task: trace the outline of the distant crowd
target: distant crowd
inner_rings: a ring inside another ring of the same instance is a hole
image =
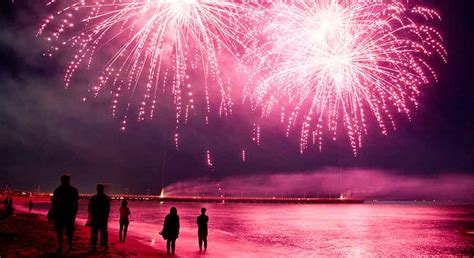
[[[60,177],[61,184],[54,192],[52,199],[52,206],[48,212],[47,216],[49,220],[54,221],[55,229],[57,236],[58,246],[57,253],[63,253],[63,244],[64,234],[65,232],[68,240],[68,251],[74,250],[73,243],[73,238],[75,226],[75,221],[78,210],[78,204],[79,194],[77,189],[71,185],[71,178],[69,174],[65,174]],[[110,211],[110,199],[105,193],[105,186],[99,183],[96,188],[97,192],[89,201],[88,208],[88,218],[85,226],[91,227],[91,248],[94,253],[97,250],[98,238],[100,232],[100,246],[106,249],[108,246],[108,222]],[[172,207],[169,213],[164,220],[162,232],[159,232],[166,241],[167,254],[174,254],[176,240],[179,236],[180,224],[178,213],[176,208]],[[206,214],[206,209],[202,207],[201,212],[197,219],[199,251],[207,249],[208,222],[209,218]],[[131,213],[126,200],[123,200],[119,209],[120,219],[119,242],[125,242],[126,237],[129,224],[129,217]],[[33,205],[30,201],[30,212]]]

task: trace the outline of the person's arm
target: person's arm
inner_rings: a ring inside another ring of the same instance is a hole
[[[107,219],[108,219],[110,211],[110,200],[107,196],[106,209],[106,215]]]
[[[179,235],[180,226],[179,217],[179,216],[177,218],[177,231]]]
[[[92,217],[94,206],[94,197],[91,197],[90,201],[89,199],[88,208],[88,213],[89,217]]]
[[[54,211],[54,208],[55,210],[58,204],[57,189],[56,189],[53,194],[52,199],[51,197],[52,207],[51,207]]]
[[[79,195],[77,189],[75,189],[74,197],[72,198],[74,198],[73,201],[74,208],[73,212],[74,218],[77,214],[78,210],[78,201]]]

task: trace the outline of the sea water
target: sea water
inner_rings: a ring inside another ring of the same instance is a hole
[[[177,253],[194,253],[198,250],[196,217],[199,215],[201,207],[206,207],[209,218],[209,247],[206,256],[223,257],[278,257],[355,256],[364,257],[371,256],[474,255],[474,236],[470,234],[474,228],[474,206],[432,203],[407,203],[321,204],[316,205],[300,204],[248,204],[162,203],[155,201],[128,201],[131,212],[129,230],[129,235],[148,245],[161,250],[165,249],[165,244],[160,235],[164,218],[171,207],[176,206],[180,219],[180,234],[176,244]],[[120,201],[112,201],[109,225],[115,231],[118,227]],[[87,200],[80,200],[79,223],[84,222],[87,216]],[[48,204],[34,205],[44,213]],[[109,236],[110,241],[118,240],[118,236]]]

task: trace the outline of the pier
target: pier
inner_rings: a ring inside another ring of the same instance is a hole
[[[348,198],[325,198],[281,197],[246,197],[238,196],[240,197],[232,196],[172,196],[150,195],[140,195],[118,194],[112,194],[108,196],[113,200],[117,200],[146,201],[173,202],[185,202],[208,203],[257,203],[280,204],[357,204],[364,203],[364,199]],[[93,194],[81,194],[80,199],[89,199]]]

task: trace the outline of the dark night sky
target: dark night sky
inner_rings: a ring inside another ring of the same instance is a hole
[[[110,117],[109,102],[93,101],[81,102],[79,97],[87,87],[79,82],[66,91],[62,81],[64,63],[61,57],[46,59],[41,57],[46,45],[34,35],[44,13],[41,1],[17,0],[13,4],[6,0],[1,0],[0,8],[0,184],[9,184],[17,188],[32,190],[41,185],[42,190],[52,190],[57,183],[58,176],[66,170],[73,175],[73,182],[82,190],[91,192],[96,182],[107,182],[113,191],[123,191],[127,186],[131,192],[142,193],[148,188],[155,193],[159,192],[162,178],[160,170],[163,147],[164,123],[156,120],[140,124],[133,124],[124,132],[119,131],[119,121]],[[199,126],[184,128],[182,134],[181,151],[175,152],[171,137],[167,139],[164,185],[204,177],[220,178],[226,176],[268,174],[277,172],[314,171],[330,166],[349,168],[380,169],[394,173],[428,178],[436,175],[456,172],[474,175],[474,125],[472,117],[474,110],[474,86],[472,14],[474,2],[470,0],[425,0],[426,5],[440,10],[444,19],[440,26],[449,54],[448,65],[435,65],[441,81],[422,90],[421,106],[414,116],[413,121],[399,120],[399,130],[392,132],[386,137],[371,129],[359,156],[354,157],[347,142],[342,139],[335,142],[328,142],[321,153],[312,149],[300,156],[296,138],[284,139],[278,130],[263,129],[261,146],[257,147],[250,144],[249,137],[250,122],[237,112],[232,118],[212,119],[212,125],[206,129]],[[205,149],[212,148],[216,172],[212,175],[205,166]],[[239,151],[243,145],[248,151],[248,162],[240,163]]]

